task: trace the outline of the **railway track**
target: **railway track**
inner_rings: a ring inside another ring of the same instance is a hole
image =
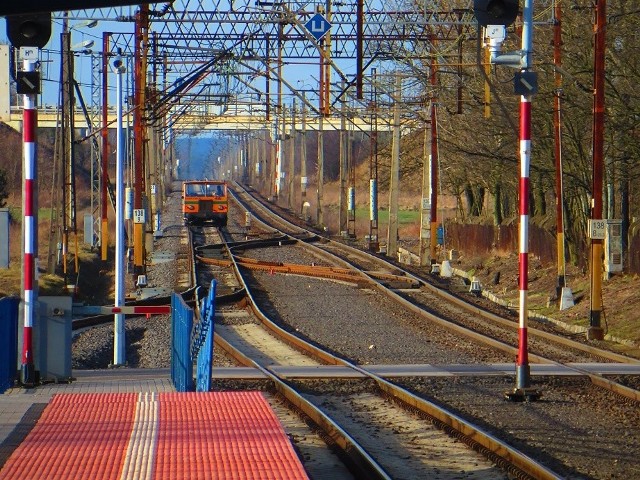
[[[543,388],[544,400],[524,405],[503,401],[500,394],[513,380],[497,367],[494,375],[468,373],[480,364],[513,365],[512,354],[477,344],[442,327],[425,327],[426,320],[382,296],[376,283],[383,283],[398,296],[420,295],[426,281],[389,263],[383,266],[373,260],[358,260],[359,252],[343,251],[341,262],[318,251],[306,251],[305,243],[324,246],[332,243],[298,226],[278,225],[285,233],[259,222],[267,213],[252,209],[251,226],[247,228],[244,211],[235,206],[226,231],[231,237],[225,247],[222,240],[200,231],[198,256],[225,262],[234,257],[260,310],[282,331],[356,367],[335,364],[329,359],[315,359],[298,346],[289,351],[297,356],[293,366],[282,366],[287,355],[275,354],[269,345],[254,363],[236,360],[217,343],[214,386],[226,389],[263,388],[309,470],[320,479],[324,468],[336,472],[332,478],[352,478],[344,465],[354,468],[361,460],[336,460],[327,444],[336,448],[345,441],[311,430],[287,405],[292,405],[280,391],[297,390],[302,402],[317,403],[339,423],[347,422],[356,433],[353,440],[369,453],[391,478],[416,478],[415,472],[406,477],[384,462],[384,446],[379,453],[376,447],[396,444],[395,437],[403,433],[408,417],[418,422],[417,432],[425,431],[425,424],[438,421],[421,413],[395,409],[395,397],[384,392],[385,383],[405,391],[420,401],[445,409],[466,423],[478,426],[486,433],[544,466],[551,474],[570,479],[595,478],[632,478],[640,474],[633,460],[639,451],[637,402],[608,394],[585,377],[536,376],[536,382]],[[200,282],[212,275],[229,285],[221,289],[216,338],[230,335],[242,338],[236,331],[248,330],[261,338],[276,337],[247,306],[244,288],[229,264],[214,264],[199,260],[194,276]],[[444,460],[440,465],[444,476],[436,477],[437,465],[432,462],[421,466],[432,474],[427,478],[459,478],[461,474]],[[423,448],[416,433],[413,441],[398,449],[405,463]],[[279,270],[283,263],[302,265],[322,275],[312,279],[302,271]],[[430,374],[415,369],[416,364],[445,364],[445,368]],[[367,273],[354,274],[345,259],[359,264]],[[406,416],[399,424],[390,419],[389,410]],[[597,438],[599,455],[591,455],[591,438]],[[300,356],[321,365],[298,366]],[[272,340],[287,352],[291,341]],[[360,302],[371,303],[371,312],[361,313]],[[246,346],[256,344],[256,340],[228,342]],[[252,368],[224,368],[245,363]],[[349,276],[331,279],[327,272]],[[265,242],[261,248],[250,248],[251,243]],[[362,421],[349,423],[351,413]],[[367,424],[378,425],[377,430],[364,428]],[[317,370],[316,378],[310,378],[310,370]]]
[[[637,384],[634,376],[615,376],[621,382],[610,382],[604,375],[596,374],[562,361],[609,362],[612,366],[622,362],[633,366],[638,361],[570,339],[568,343],[574,351],[567,356],[568,347],[553,347],[549,358],[532,359],[533,365],[544,362],[552,366],[561,364],[574,371],[571,378],[539,375],[534,377],[534,381],[543,391],[543,401],[532,404],[529,411],[506,406],[496,398],[512,383],[513,377],[456,378],[453,389],[450,379],[416,376],[399,378],[397,382],[422,397],[451,407],[504,438],[508,438],[534,457],[549,458],[549,463],[566,478],[592,478],[576,473],[576,465],[580,465],[581,471],[597,471],[608,468],[596,459],[588,460],[589,451],[584,442],[578,444],[571,442],[573,452],[567,452],[563,442],[549,441],[549,435],[544,436],[546,440],[537,442],[528,428],[535,425],[536,432],[541,428],[562,437],[564,427],[570,424],[576,431],[591,432],[598,431],[598,436],[608,438],[612,457],[619,453],[620,448],[634,450],[640,448],[639,440],[636,435],[629,436],[629,423],[638,423],[637,402],[637,390],[625,387],[622,383]],[[267,291],[267,299],[285,295],[288,301],[277,301],[270,308],[287,312],[280,314],[280,322],[288,329],[327,346],[344,357],[357,359],[360,365],[401,358],[412,363],[414,347],[408,340],[406,350],[399,352],[384,338],[369,352],[359,347],[355,350],[344,348],[342,341],[332,339],[310,322],[297,320],[301,309],[290,308],[287,304],[295,301],[289,285]],[[415,278],[414,274],[389,262],[381,267],[376,256],[363,262],[363,252],[337,245],[343,258],[355,262],[366,271],[398,277]],[[334,260],[324,260],[315,252],[299,259],[283,253],[286,249],[281,247],[277,253],[265,253],[278,247],[261,250],[255,255],[266,262],[306,264],[311,267],[319,265],[349,267]],[[290,225],[284,232],[301,239],[310,238],[318,233],[307,231],[297,225]],[[260,282],[279,283],[277,275],[255,273]],[[396,282],[390,290],[402,296],[417,289],[403,287]],[[512,316],[496,316],[508,331],[514,329]],[[257,207],[251,213],[257,219],[268,218],[268,214]],[[427,278],[416,277],[420,288],[429,288]],[[322,247],[335,244],[328,239],[313,243]],[[523,439],[513,438],[513,431],[527,431]],[[545,337],[552,334],[541,329],[540,343],[546,343]],[[498,419],[501,409],[511,412],[506,418]],[[434,355],[446,363],[448,352]],[[569,399],[570,408],[562,407],[562,398]],[[507,352],[508,360],[514,366],[514,354]],[[322,313],[315,311],[317,303],[311,306],[316,316],[323,318]],[[617,438],[625,437],[625,444],[621,448]],[[481,318],[474,323],[486,324],[490,320]],[[471,312],[483,309],[472,303]],[[430,342],[441,333],[436,333],[424,341]],[[352,328],[342,323],[342,327],[334,325],[333,329]],[[553,350],[561,353],[562,357],[553,358]],[[366,290],[378,292],[380,287],[374,286]],[[470,349],[462,342],[458,342],[461,349]],[[397,310],[389,313],[389,318],[399,314]],[[421,361],[429,363],[428,352]],[[284,220],[278,220],[278,225],[284,229]],[[445,283],[437,277],[433,283],[440,284]],[[377,352],[390,352],[385,358]],[[448,290],[445,284],[445,292],[456,299]],[[350,335],[366,335],[353,331]],[[562,345],[566,340],[562,338],[557,341]],[[392,336],[397,333],[389,326]],[[270,222],[266,228],[274,228]],[[342,311],[350,311],[347,305]],[[483,361],[491,361],[488,356]],[[636,468],[627,464],[626,468]]]
[[[418,276],[379,257],[337,241],[323,238],[321,242],[304,245],[316,249],[316,253],[324,257],[328,263],[339,261],[346,268],[354,269],[369,279],[377,290],[393,299],[404,307],[458,334],[483,343],[515,357],[518,346],[517,321],[485,310],[442,288],[429,276]],[[528,328],[530,342],[529,357],[532,362],[563,365],[589,377],[593,383],[634,401],[640,401],[640,391],[584,370],[574,364],[596,362],[626,363],[640,365],[639,360],[587,344],[565,336],[534,328]],[[262,219],[273,217],[272,213],[245,189],[239,196],[245,207],[253,207]],[[279,226],[300,237],[306,234],[309,238],[317,238],[317,232],[301,231],[300,227],[278,217],[268,227]],[[298,268],[300,274],[314,275],[314,267]],[[403,281],[411,288],[396,288]],[[281,266],[281,270],[286,270],[287,266]]]
[[[233,251],[239,245],[232,243],[225,250],[247,297],[252,315],[243,310],[221,311],[216,329],[216,345],[239,364],[257,369],[271,382],[270,388],[322,430],[330,445],[339,448],[348,465],[366,478],[410,478],[417,472],[432,478],[453,478],[463,471],[476,478],[508,478],[508,474],[520,478],[559,478],[553,472],[483,431],[453,414],[422,399],[374,374],[280,328],[261,311],[253,296],[251,286],[245,282],[242,270],[256,262],[235,258]],[[321,365],[338,365],[355,371],[360,378],[313,382],[300,379],[292,381],[290,373],[285,376],[279,373],[283,367],[317,367]],[[196,256],[208,269],[229,268],[230,264],[223,261],[220,247],[215,258]],[[435,471],[446,472],[448,468],[457,473],[435,475]],[[207,247],[200,245],[195,250],[201,254]],[[268,239],[261,244],[274,245],[274,239]],[[477,453],[482,452],[488,460]]]

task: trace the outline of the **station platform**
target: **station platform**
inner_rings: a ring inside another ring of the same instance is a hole
[[[169,369],[121,369],[73,371],[73,381],[66,383],[51,383],[28,389],[12,388],[0,395],[0,480],[135,479],[260,479],[308,479],[307,475],[276,415],[261,392],[236,392],[176,393],[171,382]],[[367,365],[367,369],[383,377],[423,376],[514,375],[514,364],[499,363],[484,365]],[[315,366],[299,367],[271,366],[272,370],[287,378],[359,378],[361,373],[339,366]],[[572,364],[584,371],[603,374],[639,375],[640,367],[636,364],[594,364]],[[228,367],[213,368],[213,379],[261,379],[265,376],[255,368]],[[561,365],[531,364],[531,375],[577,375],[581,373]]]
[[[68,384],[49,384],[30,389],[13,388],[0,395],[0,480],[34,479],[163,479],[308,479],[306,473],[278,419],[262,393],[254,391],[234,392],[178,393],[172,389],[168,370],[113,369],[115,370],[74,372],[75,380]]]

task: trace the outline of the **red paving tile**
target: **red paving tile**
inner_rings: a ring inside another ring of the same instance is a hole
[[[114,394],[70,394],[56,395],[24,442],[14,452],[0,472],[0,479],[51,479],[194,479],[308,479],[280,423],[262,394],[258,392],[211,392],[207,393]]]
[[[160,393],[160,417],[154,478],[171,479],[193,478],[204,479],[214,478],[279,479],[307,479],[306,474],[277,418],[260,392],[212,392],[208,393]]]
[[[106,480],[119,479],[123,458],[131,434],[138,394],[68,394],[55,396],[23,443],[16,449],[0,472],[0,480],[11,479],[47,480],[62,479],[93,480],[99,478]]]

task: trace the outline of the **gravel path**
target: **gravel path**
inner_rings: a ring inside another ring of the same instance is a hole
[[[187,261],[188,245],[182,242],[184,229],[181,211],[181,191],[174,191],[167,200],[163,214],[163,237],[154,240],[152,258],[157,257],[159,252],[167,252],[175,254],[175,259],[152,264],[147,267],[147,277],[148,287],[174,288],[179,291],[178,283],[187,273]],[[170,368],[171,352],[170,348],[171,328],[169,315],[158,315],[148,319],[144,317],[130,317],[125,320],[126,360],[128,366],[134,368]],[[113,361],[113,346],[114,338],[113,325],[105,325],[74,333],[72,348],[72,369],[95,369],[108,368]],[[133,276],[127,275],[125,279],[127,283],[126,293],[132,295],[135,291]]]
[[[256,272],[250,275],[252,285],[258,284],[268,289],[257,293],[256,298],[264,312],[273,319],[285,324],[300,335],[321,344],[359,364],[434,363],[490,363],[511,361],[503,354],[471,343],[453,335],[445,329],[426,323],[415,315],[392,304],[376,291],[357,288],[353,285],[325,280]]]

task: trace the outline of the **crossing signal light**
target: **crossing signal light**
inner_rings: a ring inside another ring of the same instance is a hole
[[[518,0],[474,0],[474,12],[479,24],[483,26],[492,25],[501,25],[508,26],[514,22],[519,12],[519,4]]]
[[[43,48],[48,42],[50,38],[52,29],[51,22],[51,13],[44,13],[42,14],[32,14],[7,16],[7,35],[11,43],[15,47],[32,47]]]

